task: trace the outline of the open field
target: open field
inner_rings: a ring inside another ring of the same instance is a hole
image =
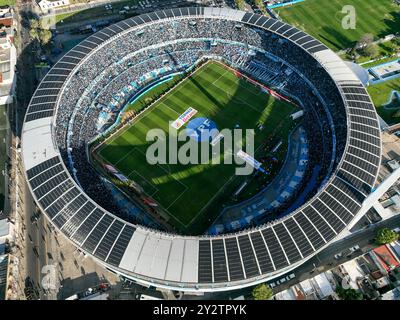
[[[400,78],[395,79],[391,80],[378,84],[369,86],[368,91],[376,107],[378,113],[389,125],[392,124],[400,123],[400,117],[392,117],[399,109],[395,110],[386,109],[382,106],[387,103],[389,98],[392,91],[400,91]]]
[[[293,123],[288,116],[295,111],[295,107],[285,102],[277,100],[246,80],[239,78],[230,70],[221,64],[210,62],[200,68],[190,77],[182,81],[179,85],[139,116],[131,126],[121,133],[109,140],[98,149],[96,154],[122,172],[125,176],[141,185],[147,195],[156,200],[171,218],[171,222],[178,231],[191,234],[203,231],[208,221],[212,221],[222,207],[214,205],[216,200],[224,190],[232,186],[235,181],[241,183],[245,177],[235,175],[236,164],[179,164],[151,165],[146,160],[146,150],[151,143],[146,141],[146,135],[149,129],[159,128],[168,133],[169,121],[175,121],[189,106],[199,111],[192,119],[203,117],[214,121],[219,131],[225,128],[232,129],[238,126],[242,129],[255,129],[255,148],[261,145],[271,136],[279,137],[286,141]],[[263,130],[258,128],[259,123],[264,125]],[[223,147],[219,156],[223,157]],[[206,141],[201,143],[210,144]]]
[[[4,6],[7,5],[11,6],[15,6],[16,2],[16,0],[0,0],[0,6]]]
[[[301,3],[275,10],[283,20],[291,24],[304,30],[318,39],[335,51],[345,49],[353,46],[355,42],[359,40],[362,35],[366,33],[371,33],[377,38],[381,38],[389,34],[394,34],[400,31],[400,7],[390,0],[307,0]],[[347,29],[342,28],[342,19],[346,14],[341,12],[343,7],[347,5],[351,5],[355,8],[356,16],[356,29]]]

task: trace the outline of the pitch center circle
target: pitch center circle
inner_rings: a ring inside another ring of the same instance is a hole
[[[204,117],[198,117],[189,121],[186,128],[187,128],[187,134],[193,139],[198,142],[209,141],[213,139],[216,136],[217,132],[217,127],[214,121]]]

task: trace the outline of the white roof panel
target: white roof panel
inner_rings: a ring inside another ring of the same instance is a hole
[[[326,69],[335,81],[359,81],[358,77],[348,68],[344,61],[340,59],[341,58],[331,50],[328,49],[317,52],[313,54],[314,56]]]
[[[151,276],[153,264],[153,260],[158,246],[159,239],[154,235],[146,237],[143,247],[139,256],[135,270],[136,273],[147,276]]]
[[[25,169],[28,170],[33,167],[59,154],[58,153],[54,146],[52,138],[51,129],[51,123],[52,119],[53,118],[49,117],[27,122],[24,125],[22,134],[23,138],[23,142],[22,147],[24,163]]]
[[[159,239],[158,244],[153,261],[152,265],[151,266],[151,276],[155,278],[164,279],[165,279],[165,276],[167,268],[168,260],[170,252],[172,240],[163,239]]]
[[[144,243],[147,235],[144,231],[140,229],[136,229],[127,247],[119,265],[119,268],[128,270],[129,271],[135,271],[136,264]]]
[[[212,16],[219,17],[219,18],[224,17],[228,19],[239,21],[241,21],[245,13],[246,12],[231,9],[227,8],[223,8],[205,7],[204,10],[204,16],[214,17]]]
[[[198,260],[199,240],[186,240],[185,243],[184,259],[183,264],[182,276],[181,281],[184,282],[198,282]]]
[[[182,265],[184,251],[184,247],[185,241],[182,239],[177,239],[172,242],[172,243],[167,267],[166,276],[165,275],[166,280],[175,281],[181,281]]]

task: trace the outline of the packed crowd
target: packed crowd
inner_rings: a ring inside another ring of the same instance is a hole
[[[127,32],[95,51],[77,70],[65,87],[59,103],[56,120],[56,138],[60,151],[74,176],[87,193],[102,206],[114,213],[118,214],[118,209],[108,197],[101,178],[87,161],[87,144],[100,133],[98,123],[100,114],[106,112],[110,114],[107,124],[112,125],[123,106],[144,86],[161,76],[183,71],[194,64],[203,57],[219,57],[228,63],[271,87],[296,98],[305,110],[304,125],[311,144],[309,169],[318,164],[321,168],[318,181],[322,183],[330,174],[332,157],[338,162],[344,149],[347,129],[344,109],[341,97],[333,81],[323,68],[305,52],[290,42],[270,33],[230,21],[213,19],[199,19],[162,22]]]

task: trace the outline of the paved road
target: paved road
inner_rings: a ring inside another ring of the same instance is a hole
[[[152,8],[140,8],[130,11],[126,14],[120,14],[115,9],[112,11],[104,13],[100,16],[100,14],[94,15],[90,19],[86,19],[81,21],[70,21],[67,17],[63,23],[58,22],[56,28],[58,32],[66,32],[71,30],[76,29],[84,25],[89,25],[102,22],[110,22],[115,23],[126,18],[153,11],[158,10],[165,8],[172,8],[185,5],[189,6],[193,5],[193,1],[185,0],[152,0]],[[80,6],[87,7],[86,9],[90,9],[104,5],[107,1],[107,3],[111,1],[109,0],[86,4],[81,4],[78,9],[77,5],[73,8],[69,8],[59,9],[56,13],[57,15],[61,13],[70,13],[79,11],[83,10]],[[110,0],[112,1],[122,7],[122,5],[117,3],[125,0]],[[51,14],[46,14],[41,17],[51,16]]]
[[[80,3],[74,4],[61,8],[54,9],[54,12],[44,12],[40,14],[43,17],[54,15],[65,14],[80,11],[90,9],[108,4],[113,4],[126,1],[127,0],[96,0],[98,1],[87,3]],[[153,11],[162,7],[171,7],[186,3],[189,5],[193,4],[196,1],[192,0],[170,0],[172,1],[164,0],[150,0],[151,8],[146,8],[138,7],[137,12]],[[129,6],[133,4],[128,3]]]
[[[45,218],[42,214],[39,214],[37,221],[31,219],[38,211],[26,183],[24,185],[23,210],[25,213],[25,219],[26,227],[24,236],[25,238],[25,275],[34,288],[34,294],[27,298],[46,300],[48,299],[55,300],[58,293],[54,290],[45,290],[42,285],[43,279],[46,275],[44,267],[58,262],[53,259],[58,256],[58,247],[54,229],[50,226]],[[56,276],[58,269],[56,265]],[[26,285],[29,283],[26,280]]]
[[[25,214],[25,226],[26,226],[24,235],[25,241],[25,270],[26,280],[25,284],[28,288],[32,285],[35,289],[33,294],[27,294],[27,299],[37,299],[43,297],[39,290],[41,281],[41,261],[43,258],[43,241],[41,241],[38,230],[40,226],[38,222],[37,225],[32,224],[30,220],[31,216],[35,211],[35,204],[25,183],[23,189],[24,196],[23,199],[23,211]]]
[[[20,169],[16,171],[18,176],[20,206],[24,220],[19,231],[23,236],[23,242],[20,249],[23,260],[23,267],[21,273],[21,280],[25,286],[25,294],[28,299],[52,299],[54,295],[49,294],[42,290],[40,285],[43,276],[41,273],[43,267],[49,263],[48,249],[47,246],[52,241],[50,232],[46,231],[46,224],[42,216],[37,222],[32,223],[31,218],[36,211],[36,206],[24,179],[22,163],[13,163]],[[34,51],[39,48],[30,41],[28,25],[27,21],[29,12],[32,11],[32,2],[28,0],[17,0],[16,15],[18,35],[17,48],[18,57],[17,64],[17,102],[12,116],[14,136],[19,137],[22,125],[23,118],[31,96],[37,84],[34,65],[35,59]]]

